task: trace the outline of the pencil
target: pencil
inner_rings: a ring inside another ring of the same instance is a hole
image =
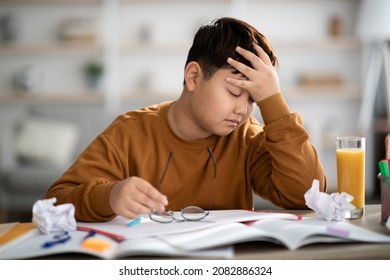
[[[386,155],[386,159],[390,159],[390,134],[388,134],[385,138],[385,145]]]

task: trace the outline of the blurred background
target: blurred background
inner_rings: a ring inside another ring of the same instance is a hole
[[[292,110],[300,113],[326,170],[330,193],[337,191],[336,163],[334,143],[335,136],[356,135],[366,136],[366,203],[379,203],[379,189],[377,161],[385,157],[384,138],[389,130],[387,87],[389,79],[388,41],[390,33],[390,8],[387,0],[153,0],[0,0],[0,221],[31,219],[32,204],[43,195],[52,182],[60,176],[80,152],[120,113],[147,105],[178,98],[181,92],[185,59],[195,33],[201,24],[220,17],[229,16],[244,20],[254,26],[268,38],[275,49],[280,65],[278,70],[282,91]],[[273,208],[269,203],[256,198],[256,209]],[[254,114],[261,120],[260,114],[257,109]]]

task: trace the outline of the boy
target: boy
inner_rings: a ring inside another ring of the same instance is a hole
[[[322,166],[303,126],[299,115],[291,112],[281,94],[276,69],[277,59],[272,48],[265,37],[247,23],[231,18],[222,18],[206,24],[200,28],[196,34],[185,65],[183,90],[179,99],[173,102],[166,102],[121,115],[84,150],[75,163],[48,190],[45,198],[56,197],[58,203],[74,203],[76,210],[76,219],[80,221],[109,221],[119,214],[130,219],[152,211],[178,210],[194,204],[205,209],[253,209],[252,190],[280,207],[300,209],[305,207],[304,194],[316,178],[320,181],[321,191],[326,191],[326,180]],[[257,104],[265,124],[261,125],[251,115]]]

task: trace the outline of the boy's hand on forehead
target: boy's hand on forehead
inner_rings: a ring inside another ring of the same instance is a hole
[[[279,79],[275,68],[272,64],[269,57],[259,45],[254,44],[254,47],[258,55],[251,52],[240,47],[236,47],[236,51],[251,63],[253,67],[250,67],[229,57],[227,61],[234,68],[246,77],[247,80],[233,78],[231,77],[226,78],[227,82],[235,86],[247,91],[251,94],[253,100],[257,102],[275,94],[280,93]]]

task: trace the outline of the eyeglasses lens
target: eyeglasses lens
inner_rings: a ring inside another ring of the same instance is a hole
[[[153,212],[149,214],[150,219],[157,222],[164,223],[168,223],[173,221],[174,220],[173,216],[170,212],[160,211],[153,211]]]
[[[189,206],[183,209],[182,208],[181,214],[184,219],[190,221],[195,221],[200,220],[206,217],[208,213],[201,208],[196,206]]]

